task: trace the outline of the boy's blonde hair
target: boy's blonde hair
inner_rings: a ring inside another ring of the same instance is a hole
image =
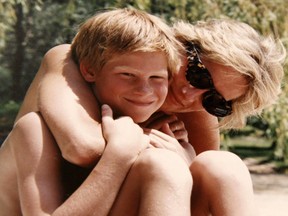
[[[246,94],[232,101],[232,105],[233,113],[229,116],[223,118],[219,126],[226,128],[239,128],[244,126],[246,122],[246,117],[254,115],[260,114],[263,109],[269,105],[273,104],[278,99],[281,88],[281,82],[284,75],[283,68],[283,64],[286,53],[280,41],[276,41],[269,37],[260,36],[252,27],[244,23],[233,20],[221,19],[217,20],[201,21],[194,25],[180,21],[174,25],[175,37],[184,44],[188,41],[192,42],[200,48],[200,56],[210,61],[234,68],[247,78],[249,87]]]
[[[130,8],[125,8],[123,9],[116,9],[99,13],[89,19],[83,23],[73,41],[71,47],[74,60],[78,63],[83,62],[96,71],[100,71],[104,64],[114,55],[136,52],[138,51],[145,52],[154,52],[161,51],[167,56],[169,78],[177,70],[180,64],[179,55],[179,47],[182,45],[175,39],[173,30],[159,18],[142,11]]]

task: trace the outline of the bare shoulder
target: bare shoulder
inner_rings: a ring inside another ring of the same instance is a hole
[[[65,53],[69,52],[70,48],[71,45],[69,44],[61,44],[59,45],[58,45],[54,47],[53,47],[46,52],[45,57],[47,56],[48,57],[56,55],[59,53],[59,54],[61,53]]]
[[[71,57],[70,46],[70,44],[63,44],[56,46],[47,51],[43,58],[42,63],[45,67],[47,73],[58,72],[61,70],[54,70],[54,68],[63,66],[65,64],[69,63],[69,61],[73,61]]]
[[[67,64],[73,61],[70,55],[70,44],[63,44],[54,47],[47,51],[43,58],[40,66],[30,86],[25,95],[22,105],[16,118],[16,122],[20,118],[26,114],[30,112],[37,112],[40,110],[38,106],[39,90],[43,81],[47,76],[44,75],[51,74],[56,74],[58,78],[62,78],[61,74],[63,70],[64,65],[74,65],[73,63]],[[49,79],[52,77],[50,76],[47,78]],[[52,79],[53,82],[56,79]]]

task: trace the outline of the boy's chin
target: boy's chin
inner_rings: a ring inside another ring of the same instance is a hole
[[[147,115],[143,116],[145,115],[135,114],[133,115],[128,113],[124,113],[118,114],[120,113],[114,113],[113,115],[114,119],[116,119],[124,116],[128,116],[132,118],[135,123],[139,124],[144,122],[149,119],[151,115]]]
[[[134,115],[130,115],[130,116],[133,120],[135,123],[139,124],[144,122],[148,120],[152,114],[150,115],[143,115],[137,114],[139,115],[136,114]]]
[[[142,123],[148,120],[150,116],[149,117],[145,117],[141,118],[137,117],[133,118],[132,116],[133,121],[138,124]]]

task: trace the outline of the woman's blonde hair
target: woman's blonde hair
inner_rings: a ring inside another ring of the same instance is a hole
[[[177,70],[180,64],[179,55],[179,48],[181,45],[175,38],[172,30],[164,21],[157,17],[136,9],[130,8],[126,8],[122,9],[117,9],[101,12],[90,18],[82,24],[77,34],[73,40],[71,47],[74,59],[78,63],[83,62],[98,72],[107,61],[114,55],[122,54],[140,51],[145,52],[154,52],[159,51],[164,53],[167,58],[168,68],[168,72],[170,76]]]
[[[240,128],[244,126],[246,122],[246,117],[260,114],[264,108],[276,102],[281,91],[281,83],[284,75],[283,68],[283,63],[285,59],[286,52],[281,42],[275,40],[270,37],[264,37],[260,35],[250,26],[239,21],[224,19],[206,21],[200,21],[193,25],[182,21],[175,23],[174,28],[176,38],[184,44],[188,41],[192,42],[200,48],[200,56],[210,61],[234,68],[237,71],[247,78],[248,84],[248,89],[246,94],[232,101],[233,113],[229,116],[223,118],[219,125],[224,128]]]

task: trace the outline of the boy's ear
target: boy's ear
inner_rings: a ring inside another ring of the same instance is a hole
[[[94,82],[95,80],[95,71],[91,69],[91,67],[86,65],[85,63],[81,62],[80,65],[80,71],[84,79],[88,82]]]

